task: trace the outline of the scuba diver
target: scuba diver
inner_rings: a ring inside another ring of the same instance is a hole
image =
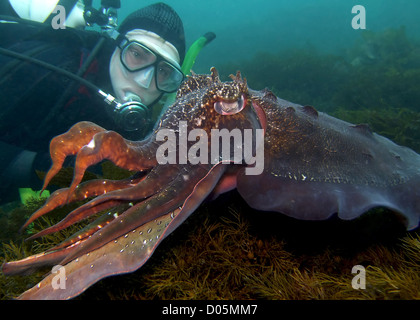
[[[92,121],[107,129],[117,131],[126,138],[140,140],[150,133],[162,108],[157,105],[165,94],[176,92],[184,78],[181,66],[185,56],[185,40],[183,24],[177,13],[169,6],[163,3],[157,3],[133,12],[117,27],[117,10],[120,6],[119,1],[102,1],[102,7],[99,11],[91,7],[92,1],[71,0],[51,1],[19,0],[2,1],[0,8],[0,168],[1,173],[0,204],[19,199],[18,188],[24,186],[39,189],[42,181],[36,176],[35,170],[47,171],[51,163],[48,152],[50,139],[67,130],[77,121]],[[56,4],[62,4],[66,9],[66,28],[56,30],[50,26]],[[102,32],[83,30],[85,25],[100,24]]]

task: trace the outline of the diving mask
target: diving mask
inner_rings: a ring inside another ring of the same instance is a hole
[[[142,43],[135,41],[131,41],[125,40],[120,46],[121,51],[120,58],[122,64],[126,70],[133,73],[143,71],[134,77],[137,83],[143,87],[148,88],[154,74],[156,88],[163,92],[168,93],[175,92],[183,81],[184,76],[181,70],[176,66],[165,59],[160,55],[156,53]]]

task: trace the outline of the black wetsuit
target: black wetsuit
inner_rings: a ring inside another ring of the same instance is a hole
[[[49,157],[49,142],[53,137],[66,131],[76,122],[85,120],[94,122],[108,129],[118,130],[105,110],[106,105],[100,97],[86,87],[55,72],[31,63],[0,54],[0,200],[0,204],[18,199],[18,187],[40,188],[41,182],[35,173],[35,169],[46,171],[51,163]],[[49,25],[33,23],[7,23],[3,20],[0,24],[0,47],[42,60],[76,74],[101,37],[98,32],[76,30],[71,28],[55,30]],[[116,44],[108,38],[83,76],[106,92],[112,93],[109,75],[109,61]]]

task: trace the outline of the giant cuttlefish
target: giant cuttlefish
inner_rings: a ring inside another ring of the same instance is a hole
[[[4,264],[3,271],[6,275],[24,273],[45,265],[61,265],[65,271],[65,289],[55,284],[57,274],[51,273],[38,284],[21,295],[20,299],[64,299],[74,297],[102,278],[112,275],[134,271],[145,263],[161,241],[178,227],[204,201],[235,188],[248,204],[257,210],[274,211],[300,219],[313,220],[326,219],[336,213],[343,219],[353,219],[375,206],[386,207],[398,213],[409,229],[418,226],[420,215],[420,156],[408,148],[399,146],[387,139],[374,133],[365,125],[354,125],[319,112],[310,106],[302,106],[280,99],[268,90],[256,91],[250,89],[239,73],[228,82],[220,81],[217,71],[213,68],[210,75],[192,75],[184,81],[177,93],[176,101],[163,112],[151,135],[142,141],[128,141],[117,133],[88,122],[77,123],[67,132],[53,139],[50,148],[53,165],[46,175],[44,188],[61,168],[66,157],[76,155],[74,178],[71,187],[55,191],[44,206],[32,215],[25,226],[44,214],[67,203],[88,198],[88,202],[69,213],[63,220],[31,237],[35,238],[59,231],[94,214],[103,214],[78,233],[46,252]],[[136,172],[129,178],[121,180],[98,179],[81,183],[85,169],[107,158],[121,168]]]

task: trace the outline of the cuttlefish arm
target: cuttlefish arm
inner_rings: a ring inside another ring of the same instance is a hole
[[[84,242],[89,246],[79,245],[69,251],[70,255],[64,260],[63,267],[55,273],[51,273],[37,285],[22,294],[18,299],[68,299],[81,293],[94,283],[105,277],[112,275],[131,272],[139,268],[147,261],[161,241],[178,227],[208,196],[218,183],[226,169],[225,164],[219,163],[211,168],[194,186],[180,206],[169,212],[157,214],[149,214],[145,222],[142,216],[137,219],[139,222],[128,231],[124,229],[124,233],[104,244],[96,241],[93,236]],[[7,263],[3,271],[9,269]],[[58,254],[53,252],[45,254]],[[70,250],[66,248],[61,250]]]
[[[59,231],[69,226],[103,210],[109,209],[115,207],[115,202],[132,201],[144,199],[155,194],[171,181],[176,174],[178,169],[174,166],[159,166],[151,170],[151,171],[140,183],[136,184],[133,183],[130,187],[113,190],[106,192],[74,210],[70,213],[60,222],[28,238],[29,241],[39,237]],[[44,207],[33,214],[35,215],[42,210],[47,212]],[[31,216],[30,221],[33,220]],[[79,188],[74,189],[78,190]]]
[[[58,300],[69,299],[76,296],[101,279],[111,275],[134,271],[143,265],[149,258],[157,246],[163,239],[163,234],[167,225],[176,218],[179,209],[175,211],[162,216],[158,219],[149,222],[91,252],[75,259],[66,264],[55,273],[51,273],[36,285],[19,296],[18,299],[23,300],[36,300],[40,299],[53,300]]]

